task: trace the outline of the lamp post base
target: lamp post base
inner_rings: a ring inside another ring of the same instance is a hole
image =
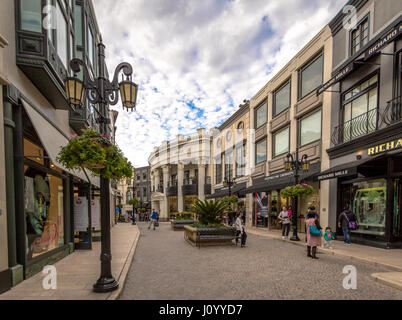
[[[110,292],[115,290],[119,287],[119,283],[113,277],[109,278],[107,277],[102,277],[104,278],[99,278],[95,284],[93,286],[93,291],[96,292],[101,293]]]
[[[293,241],[300,241],[300,238],[296,235],[294,235],[288,240]]]

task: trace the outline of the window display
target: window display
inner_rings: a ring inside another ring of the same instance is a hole
[[[360,233],[378,235],[384,236],[385,232],[386,204],[386,179],[380,179],[378,180],[374,180],[352,184],[355,189],[353,201],[353,212],[356,214],[359,227],[358,229],[351,232],[356,233]]]
[[[26,228],[27,258],[30,260],[44,253],[52,250],[64,245],[63,202],[63,179],[44,173],[36,169],[26,166],[25,168],[24,195],[25,201],[24,205],[25,211]]]

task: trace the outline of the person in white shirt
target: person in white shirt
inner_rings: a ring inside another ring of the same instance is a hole
[[[247,236],[241,221],[240,214],[238,213],[237,212],[235,224],[236,230],[236,246],[238,242],[238,238],[241,234],[241,247],[245,247],[246,245],[245,246]]]
[[[288,238],[289,233],[290,229],[290,223],[291,223],[287,208],[286,210],[286,207],[283,207],[278,217],[279,218],[281,223],[282,223],[282,239]]]

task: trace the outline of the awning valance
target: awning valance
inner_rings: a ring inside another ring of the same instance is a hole
[[[79,178],[88,183],[88,179],[83,170],[74,170],[65,168],[64,166],[57,161],[58,154],[61,148],[62,147],[68,144],[69,140],[46,119],[26,101],[21,100],[25,110],[29,118],[33,125],[38,136],[50,159],[55,166],[60,169],[69,173],[74,176]],[[100,185],[100,179],[87,172],[87,174],[92,184],[99,187]]]
[[[205,197],[208,199],[212,199],[221,198],[229,196],[229,187],[224,187],[215,190],[214,194],[212,194]],[[246,186],[246,182],[241,182],[243,183],[238,183],[236,186],[231,188],[231,193],[232,195],[236,194],[243,195],[245,194]]]

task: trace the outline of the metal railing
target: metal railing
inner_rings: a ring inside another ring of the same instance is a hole
[[[378,109],[373,109],[350,120],[345,122],[340,125],[336,127],[332,135],[332,141],[335,146],[358,138],[373,132],[378,129]]]
[[[386,125],[392,125],[394,124],[402,121],[402,97],[400,96],[396,98],[387,102],[387,106],[384,111],[381,117],[382,122]]]

